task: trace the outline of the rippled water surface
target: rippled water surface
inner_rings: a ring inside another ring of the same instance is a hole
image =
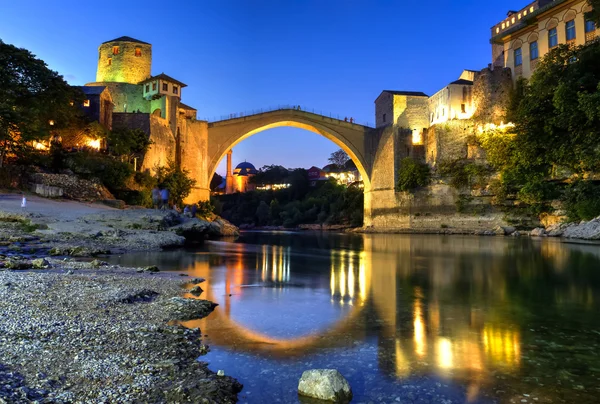
[[[220,304],[208,318],[184,323],[188,327],[200,327],[212,352],[202,358],[214,370],[222,369],[245,385],[239,401],[243,403],[298,403],[296,386],[303,370],[314,368],[337,368],[349,381],[354,391],[354,403],[463,403],[513,402],[518,403],[599,403],[600,395],[600,245],[568,244],[549,239],[537,240],[522,238],[396,235],[352,235],[248,232],[234,242],[209,242],[197,251],[132,254],[112,259],[124,265],[156,264],[164,270],[174,270],[205,278],[203,297]]]

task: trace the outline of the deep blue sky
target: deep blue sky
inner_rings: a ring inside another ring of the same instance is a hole
[[[4,42],[27,48],[64,76],[71,84],[78,85],[95,80],[98,47],[101,42],[127,35],[153,44],[153,74],[164,72],[189,85],[182,92],[184,102],[197,108],[200,119],[284,104],[292,104],[345,117],[354,117],[358,123],[374,123],[374,101],[383,89],[422,91],[430,95],[457,78],[463,69],[481,69],[491,62],[490,27],[505,17],[507,10],[524,8],[528,1],[510,0],[489,3],[478,0],[407,1],[403,0],[262,0],[162,1],[0,0],[0,37]],[[247,160],[260,167],[266,164],[279,164],[289,167],[323,166],[336,145],[324,138],[301,129],[279,128],[260,133],[239,144],[234,150],[233,163]],[[218,172],[224,174],[222,163]]]

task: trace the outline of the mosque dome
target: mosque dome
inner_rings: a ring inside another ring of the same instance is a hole
[[[241,176],[256,175],[257,171],[254,165],[248,162],[243,162],[239,164],[238,164],[235,169],[233,173],[233,175]]]

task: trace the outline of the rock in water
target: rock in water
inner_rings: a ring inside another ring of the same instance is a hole
[[[199,296],[202,294],[203,290],[202,288],[198,286],[193,286],[188,292],[194,295]]]
[[[530,235],[534,237],[544,237],[546,236],[546,232],[544,228],[536,228],[531,231]]]
[[[313,369],[304,371],[298,385],[298,394],[305,396],[336,403],[349,403],[352,398],[352,391],[350,386],[346,379],[335,369]]]

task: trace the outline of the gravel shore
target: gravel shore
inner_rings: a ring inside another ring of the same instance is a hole
[[[152,273],[109,265],[97,260],[93,262],[78,262],[72,259],[56,260],[47,258],[48,269],[20,271],[14,270],[0,270],[0,403],[38,402],[43,403],[180,403],[235,403],[242,386],[232,377],[218,376],[207,368],[207,364],[197,361],[198,356],[207,350],[202,344],[200,330],[190,330],[178,325],[177,320],[206,317],[215,306],[206,300],[181,298],[182,286],[189,288],[201,280],[191,280],[173,273]]]

